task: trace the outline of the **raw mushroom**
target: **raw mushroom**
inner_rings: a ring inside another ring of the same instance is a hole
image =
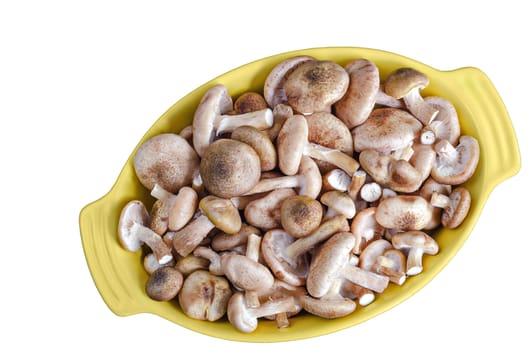
[[[246,92],[241,95],[235,100],[234,105],[234,114],[243,114],[251,112],[259,111],[268,108],[268,106],[263,96],[256,92]]]
[[[369,207],[358,212],[353,219],[350,226],[350,232],[355,236],[355,243],[351,253],[359,255],[365,247],[372,241],[383,237],[384,233],[384,229],[375,219],[377,207]]]
[[[284,199],[279,209],[280,221],[278,226],[282,226],[283,229],[295,238],[305,237],[311,233],[320,226],[323,216],[323,208],[320,202],[308,196],[299,195],[293,194],[295,195],[290,195]]]
[[[299,164],[304,154],[314,159],[325,161],[342,169],[351,176],[358,169],[359,165],[357,161],[349,155],[338,150],[322,146],[308,141],[308,132],[309,134],[308,124],[305,117],[297,114],[290,117],[285,121],[281,130],[277,138],[277,148],[279,167],[282,172],[287,175],[292,175],[297,173]]]
[[[424,101],[421,95],[421,90],[429,85],[429,78],[424,74],[412,68],[405,67],[397,69],[389,74],[385,81],[384,87],[387,94],[398,99],[403,98],[406,106],[413,115],[425,125],[429,125],[434,119],[438,113],[439,110],[432,105]]]
[[[250,190],[244,194],[245,196],[269,191],[280,188],[298,188],[298,194],[307,196],[316,199],[320,192],[322,185],[322,177],[316,163],[309,156],[303,156],[300,163],[297,174],[290,176],[284,176],[262,179]]]
[[[355,311],[356,307],[355,301],[342,295],[343,284],[346,282],[341,279],[335,279],[326,294],[319,298],[315,298],[308,295],[304,295],[300,297],[300,301],[303,308],[310,313],[326,319],[333,319],[343,317],[348,315]]]
[[[352,219],[356,214],[356,210],[354,201],[348,194],[344,192],[334,191],[329,191],[320,196],[320,202],[326,206],[327,206],[327,210],[325,214],[326,219],[333,217],[337,215],[344,215],[348,219]]]
[[[174,260],[172,260],[167,263],[163,264],[159,264],[159,263],[154,253],[149,253],[144,256],[143,261],[143,266],[146,272],[150,275],[155,271],[160,268],[166,266],[174,266]]]
[[[278,104],[273,108],[274,122],[271,128],[263,130],[273,142],[275,141],[285,120],[293,115],[293,110],[290,106],[283,104]]]
[[[335,103],[335,108],[336,116],[342,120],[349,129],[353,128],[363,123],[369,116],[375,105],[380,87],[380,82],[379,71],[376,65],[368,60],[364,59],[357,59],[346,65],[345,69],[349,75],[350,80],[346,94],[340,100]]]
[[[319,298],[328,293],[336,279],[346,279],[379,293],[383,291],[388,286],[389,278],[360,268],[349,263],[349,255],[355,243],[355,237],[349,232],[338,232],[331,237],[323,244],[315,257],[312,261],[306,283],[307,290],[311,296]]]
[[[218,227],[222,232],[234,234],[238,232],[241,228],[242,222],[238,211],[234,206],[231,201],[210,195],[201,199],[199,205],[200,215],[193,220],[179,231],[173,232],[172,239],[172,243],[175,250],[183,257],[187,256],[194,250],[213,228]]]
[[[334,190],[342,192],[346,192],[350,185],[352,179],[346,172],[341,169],[336,168],[329,171],[323,175],[323,179],[322,192],[326,192],[329,191]]]
[[[269,230],[275,228],[279,228],[281,225],[281,209],[284,202],[289,199],[297,195],[297,194],[292,188],[280,188],[270,192],[263,197],[252,201],[244,208],[244,216],[247,223],[260,229],[265,230]],[[318,202],[312,199],[314,202]]]
[[[205,259],[206,258],[198,257],[193,255],[189,255],[178,260],[175,266],[182,274],[185,277],[198,270],[206,270],[210,264],[209,260]]]
[[[381,201],[377,208],[375,216],[377,222],[382,226],[389,229],[406,230],[421,230],[428,224],[432,216],[432,209],[427,200],[420,196],[414,195],[398,195],[393,197],[387,198]]]
[[[227,234],[223,232],[219,232],[212,237],[211,246],[216,252],[231,250],[238,246],[242,246],[246,245],[249,235],[254,234],[260,234],[260,231],[256,228],[252,226],[242,222],[241,229],[237,233],[233,234]]]
[[[431,197],[431,203],[434,207],[443,208],[441,219],[442,226],[452,229],[458,227],[464,220],[468,213],[471,206],[471,194],[465,187],[458,187],[448,196],[434,191]]]
[[[226,278],[213,275],[207,271],[203,270],[197,270],[185,278],[183,285],[178,295],[179,304],[185,314],[191,318],[200,320],[215,321],[221,318],[226,314],[228,302],[231,297],[232,293],[230,285]]]
[[[296,310],[269,316],[266,316],[267,319],[276,320],[278,328],[284,328],[289,326],[289,322],[288,318],[294,316],[302,311],[302,306],[300,303],[300,298],[307,293],[305,288],[301,286],[293,286],[281,280],[275,279],[273,286],[267,290],[262,290],[258,291],[258,295],[260,303],[265,303],[270,300],[277,300],[292,296],[296,306]]]
[[[279,104],[284,104],[287,100],[285,89],[285,83],[287,78],[298,65],[311,60],[315,60],[315,58],[308,56],[295,56],[282,61],[275,66],[267,76],[264,85],[264,97],[267,103],[271,108],[275,108]]]
[[[245,143],[252,147],[258,155],[260,160],[261,171],[269,171],[274,169],[277,164],[277,154],[274,145],[268,136],[263,132],[251,126],[242,126],[235,129],[231,134],[231,139],[240,141]]]
[[[363,269],[387,276],[391,282],[402,285],[406,279],[406,275],[404,269],[403,271],[399,270],[400,267],[404,268],[401,263],[401,260],[396,260],[401,258],[406,259],[399,250],[395,250],[400,253],[401,257],[392,253],[387,256],[385,254],[390,251],[394,251],[391,243],[384,239],[378,239],[367,245],[360,255],[359,260],[359,266]]]
[[[412,230],[412,231],[398,233],[392,236],[392,243],[395,248],[408,250],[406,272],[409,277],[421,273],[423,269],[422,260],[423,254],[435,255],[439,252],[439,247],[433,238],[425,233],[426,232]]]
[[[423,184],[419,192],[420,196],[421,196],[430,202],[432,196],[434,192],[444,195],[449,195],[452,190],[452,185],[441,184],[437,182],[430,176]],[[432,206],[432,219],[424,228],[425,231],[436,229],[441,223],[441,217],[443,209],[436,207]]]
[[[154,254],[159,264],[164,264],[170,262],[173,258],[171,248],[166,245],[161,236],[146,226],[149,218],[148,213],[143,203],[138,200],[132,200],[125,205],[122,210],[120,216],[117,229],[118,239],[122,247],[129,251],[134,252],[138,251],[143,244],[147,244]]]
[[[148,279],[146,285],[146,294],[152,299],[158,301],[168,301],[175,298],[183,285],[183,277],[181,272],[175,268],[170,266],[166,266],[158,269],[151,274]]]
[[[459,142],[456,148],[446,140],[441,140],[435,144],[435,150],[437,154],[436,162],[431,171],[431,176],[440,183],[452,185],[457,185],[466,182],[474,173],[479,161],[480,150],[478,142],[473,136],[464,135],[459,138]]]
[[[246,303],[243,292],[235,292],[230,299],[227,308],[227,314],[229,322],[240,331],[246,333],[250,333],[256,330],[259,318],[272,315],[289,312],[294,312],[297,308],[293,297],[288,297],[281,299],[268,301],[255,308],[250,308]]]
[[[380,106],[387,107],[391,107],[395,108],[406,109],[405,104],[401,99],[397,99],[385,93],[384,86],[383,84],[380,84],[380,88],[376,97],[376,104]]]
[[[382,255],[378,256],[375,263],[373,264],[372,269],[374,272],[386,275],[390,278],[390,281],[398,285],[402,285],[406,280],[406,258],[402,251],[398,249],[387,249]]]
[[[174,231],[181,229],[184,226],[191,220],[198,206],[198,195],[195,190],[187,186],[180,188],[177,195],[174,194],[162,188],[160,185],[156,184],[151,191],[151,195],[156,198],[167,206],[167,222],[169,230]]]
[[[252,147],[243,142],[229,139],[219,139],[211,144],[203,155],[200,164],[200,172],[205,188],[212,194],[224,198],[229,198],[242,195],[254,187],[258,182],[260,178],[261,170],[260,160],[258,155]]]
[[[373,110],[368,119],[360,125],[352,129],[352,133],[354,144],[354,151],[359,152],[369,149],[375,150],[381,152],[389,152],[401,149],[408,146],[419,136],[422,129],[422,124],[406,111],[395,108],[378,108]]]
[[[345,94],[349,84],[349,76],[345,69],[333,61],[325,60],[308,60],[294,68],[286,80],[285,85],[285,91],[288,103],[296,112],[307,115],[316,112],[324,111],[329,112],[333,104],[341,99]]]
[[[307,277],[309,268],[308,257],[306,253],[319,243],[326,240],[336,232],[348,230],[348,222],[344,216],[338,216],[325,222],[309,235],[305,237],[296,239],[285,231],[280,229],[270,230],[264,234],[261,246],[261,253],[267,265],[272,271],[275,277],[294,286],[299,286],[304,285]]]
[[[197,173],[200,161],[198,155],[185,139],[176,134],[164,133],[152,137],[142,144],[135,154],[133,163],[135,172],[141,184],[151,191],[156,183],[168,191],[175,193],[182,187],[190,185],[194,176]]]
[[[250,125],[260,129],[265,129],[271,127],[273,123],[273,114],[271,109],[267,108],[262,110],[236,115],[225,114],[233,109],[233,105],[231,97],[228,92],[226,86],[219,84],[210,88],[203,96],[195,112],[193,120],[193,146],[199,156],[203,157],[206,150],[218,135],[232,131],[236,128],[243,125]]]
[[[422,130],[421,137],[421,142],[427,144],[432,144],[437,141],[444,139],[453,145],[457,145],[460,134],[460,126],[457,112],[454,106],[447,100],[438,96],[431,96],[424,99],[424,100],[435,108],[439,110],[437,115],[433,121]]]

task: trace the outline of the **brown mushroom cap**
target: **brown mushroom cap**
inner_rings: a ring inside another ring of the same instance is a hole
[[[234,112],[237,114],[242,114],[256,111],[268,108],[268,106],[263,96],[256,92],[245,92],[236,99],[234,103]]]
[[[177,295],[181,288],[183,283],[183,277],[181,272],[175,268],[170,266],[164,266],[153,272],[149,277],[146,284],[146,294],[152,299],[159,301],[166,301],[174,299]]]
[[[201,160],[200,167],[200,173],[205,187],[210,193],[223,198],[227,198],[239,196],[248,191],[256,185],[260,179],[261,169],[259,157],[253,148],[242,142],[229,139],[219,139],[211,144],[207,149]]]
[[[441,140],[435,144],[435,148],[437,155],[436,161],[431,171],[431,176],[437,181],[444,184],[457,185],[466,182],[474,173],[479,162],[480,150],[478,142],[474,137],[468,135],[464,135],[459,138],[459,142],[455,149],[447,140]]]
[[[259,157],[261,167],[261,171],[271,171],[277,166],[277,154],[274,145],[265,133],[252,126],[245,125],[247,126],[241,126],[235,129],[231,134],[231,139],[237,140],[245,143],[252,147],[255,150]]]
[[[376,221],[385,228],[403,230],[420,230],[428,224],[432,216],[432,209],[427,200],[420,196],[412,195],[399,195],[387,198],[381,201],[375,215]]]
[[[263,230],[268,230],[281,227],[281,206],[286,199],[296,195],[296,192],[290,188],[281,188],[272,191],[265,195],[264,197],[256,199],[248,203],[244,210],[244,216],[248,224],[255,226]]]
[[[220,276],[216,276],[204,270],[197,270],[189,275],[184,281],[183,285],[178,295],[179,304],[185,314],[191,318],[201,320],[215,321],[223,317],[226,313],[227,309],[227,305],[232,294],[231,288],[226,278]]]
[[[412,230],[412,231],[397,233],[392,236],[392,243],[395,249],[404,249],[408,250],[406,272],[410,276],[418,274],[423,270],[422,259],[423,254],[434,255],[438,253],[439,249],[438,245],[433,238],[422,231]]]
[[[223,254],[220,259],[221,265],[224,273],[228,279],[236,288],[251,291],[265,290],[272,287],[274,280],[273,276],[266,266],[257,262],[246,256],[237,254]]]
[[[343,97],[347,90],[349,82],[349,78],[348,74],[343,67],[332,61],[326,60],[309,60],[297,66],[288,77],[285,84],[285,90],[288,104],[296,111],[303,114],[309,114],[320,111],[329,111],[331,106]]]
[[[231,234],[237,233],[241,228],[242,223],[240,215],[237,209],[230,200],[209,195],[201,199],[199,203],[199,208],[217,228],[226,233]]]
[[[350,82],[346,93],[343,98],[336,102],[335,107],[336,115],[345,123],[348,128],[352,128],[364,122],[368,117],[375,105],[378,92],[380,88],[380,83],[379,70],[375,64],[365,59],[357,59],[346,65],[345,69],[349,75]]]
[[[151,191],[155,184],[158,184],[168,191],[175,193],[182,187],[191,184],[192,180],[198,169],[200,161],[198,155],[185,139],[176,134],[167,133],[154,136],[149,139],[140,146],[134,157],[134,166],[135,172],[141,184]]]
[[[298,171],[299,165],[303,156],[305,144],[307,143],[309,131],[307,122],[304,116],[296,114],[286,119],[277,137],[276,144],[277,144],[278,164],[281,171],[286,175],[295,175]]]
[[[280,207],[280,222],[284,230],[294,237],[296,238],[303,237],[309,234],[314,230],[319,227],[323,216],[323,209],[320,202],[310,197],[301,195],[294,195],[284,199]]]
[[[389,74],[385,80],[384,89],[387,94],[397,99],[402,98],[409,93],[412,89],[417,88],[424,88],[429,85],[429,80],[428,76],[419,71],[412,68],[405,67],[397,69]]]
[[[378,108],[373,110],[368,119],[362,124],[356,127],[352,131],[355,151],[360,152],[367,149],[373,149],[382,152],[388,152],[400,149],[412,143],[419,135],[423,125],[413,116],[404,110],[395,108]]]
[[[437,193],[433,193],[431,200],[432,206],[443,208],[441,220],[443,226],[452,229],[458,227],[464,220],[468,213],[471,206],[471,194],[465,187],[458,187],[448,196]]]

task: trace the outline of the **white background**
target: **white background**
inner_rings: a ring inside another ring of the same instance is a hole
[[[528,151],[525,136],[528,132],[525,83],[528,79],[526,45],[527,21],[518,1],[443,1],[439,2],[371,1],[289,1],[235,2],[227,0],[182,2],[140,1],[0,1],[0,179],[2,200],[0,318],[3,325],[2,342],[11,348],[50,347],[144,349],[179,348],[186,344],[197,348],[262,349],[267,345],[229,342],[198,334],[151,314],[117,317],[107,308],[96,289],[87,268],[80,239],[78,216],[83,206],[108,192],[134,146],[162,113],[191,90],[222,73],[262,57],[296,49],[324,46],[353,46],[377,48],[398,53],[443,70],[475,65],[488,75],[505,102],[518,136],[522,156]],[[352,328],[321,337],[272,345],[277,349],[306,349],[345,345],[350,348],[423,349],[498,347],[505,349],[527,349],[525,316],[528,312],[526,276],[526,173],[523,168],[517,176],[499,185],[491,195],[475,229],[459,253],[433,281],[407,301],[384,314]]]

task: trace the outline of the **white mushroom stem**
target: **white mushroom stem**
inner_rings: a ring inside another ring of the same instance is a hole
[[[197,247],[193,252],[193,256],[200,257],[206,259],[210,262],[208,267],[210,272],[215,275],[220,276],[224,275],[224,272],[222,268],[221,263],[220,255],[211,249],[206,247]]]
[[[359,267],[346,264],[341,272],[341,276],[346,279],[363,287],[371,290],[375,292],[380,293],[384,291],[387,287],[389,283],[389,277],[382,275],[363,269]]]
[[[378,183],[374,182],[369,182],[371,183],[364,184],[361,189],[360,194],[361,198],[366,201],[370,203],[374,202],[381,198],[382,194],[382,189],[380,185]]]
[[[171,235],[174,247],[179,254],[183,256],[186,256],[192,252],[215,226],[206,215],[201,214],[180,230],[175,232]]]
[[[259,260],[260,245],[262,238],[257,235],[252,233],[248,236],[247,240],[246,249],[246,257],[256,262]],[[257,291],[250,291],[248,290],[245,292],[246,302],[249,307],[258,307],[260,304]]]
[[[231,132],[240,126],[252,126],[259,130],[263,130],[271,127],[273,124],[274,117],[271,109],[268,108],[260,110],[237,115],[221,115],[215,119],[216,132],[216,136]]]
[[[396,284],[401,285],[405,282],[406,278],[406,274],[403,272],[396,271],[396,267],[394,262],[388,257],[381,255],[376,258],[376,262],[372,268],[374,272],[379,273],[385,275],[389,277],[390,281]]]
[[[434,144],[436,140],[436,136],[430,125],[423,127],[420,137],[420,141],[421,143],[426,145],[430,145]]]
[[[248,308],[247,311],[249,316],[255,318],[259,318],[267,316],[271,316],[284,313],[290,312],[294,312],[296,310],[295,299],[291,296],[287,297],[268,301],[255,308]]]
[[[434,207],[443,208],[443,209],[447,208],[452,205],[452,201],[450,197],[446,195],[442,194],[438,192],[433,192],[431,196],[430,202]]]
[[[365,306],[370,304],[375,298],[375,294],[369,289],[363,287],[357,284],[347,280],[343,287],[346,291],[351,293],[353,298],[356,298],[358,302],[361,306]]]
[[[352,175],[348,191],[349,195],[355,200],[357,200],[361,189],[364,184],[365,184],[366,180],[366,172],[362,170],[358,170]]]
[[[409,249],[407,257],[407,272],[406,270],[407,275],[411,276],[416,275],[422,272],[423,270],[422,260],[424,252],[424,250],[420,248],[415,247],[410,249]]]
[[[398,149],[392,152],[391,153],[391,157],[395,160],[402,160],[409,161],[413,155],[414,151],[413,146],[412,148],[412,143],[411,143],[406,146]]]
[[[130,233],[136,236],[138,240],[142,242],[151,248],[159,264],[165,264],[169,262],[173,259],[172,253],[170,247],[166,245],[161,236],[149,228],[135,222],[134,222],[130,228]]]
[[[446,140],[445,139],[437,142],[434,147],[435,150],[439,156],[449,161],[449,162],[454,161],[455,161],[458,156],[458,153],[456,148]]]
[[[405,104],[409,110],[417,119],[421,121],[423,125],[429,125],[434,119],[438,115],[439,110],[434,107],[430,104],[425,101],[421,95],[420,91],[420,87],[416,87],[403,97]]]
[[[330,148],[326,147],[316,144],[308,142],[305,146],[303,153],[308,156],[315,159],[325,161],[336,166],[341,169],[345,171],[349,176],[353,176],[354,172],[359,168],[359,163],[355,159],[344,153],[335,149]]]

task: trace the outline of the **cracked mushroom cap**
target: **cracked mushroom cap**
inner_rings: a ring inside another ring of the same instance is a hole
[[[447,140],[441,140],[435,144],[435,148],[437,155],[435,163],[431,171],[431,175],[437,182],[452,185],[457,185],[466,182],[474,173],[479,162],[480,150],[478,142],[473,136],[464,135],[459,138],[459,142],[455,149]]]
[[[381,201],[375,215],[376,221],[385,228],[403,230],[421,230],[429,223],[432,217],[432,208],[427,200],[420,196],[414,195],[399,195],[387,198]]]
[[[297,66],[288,77],[285,84],[285,91],[288,104],[297,112],[303,114],[310,114],[321,111],[330,111],[331,106],[343,97],[347,90],[349,83],[349,76],[345,69],[333,61],[325,60],[309,60]]]
[[[404,148],[413,142],[419,136],[422,129],[422,123],[409,113],[401,109],[395,108],[378,108],[373,110],[367,120],[362,124],[352,129],[352,135],[354,142],[354,150],[358,152],[368,149],[372,149],[381,152],[388,152]]]
[[[259,156],[252,147],[243,142],[229,139],[219,139],[211,144],[207,149],[201,160],[200,167],[200,173],[204,186],[210,193],[223,198],[229,198],[242,195],[250,190],[258,183],[261,173],[261,168]]]
[[[142,144],[135,154],[133,163],[135,172],[141,184],[151,191],[156,183],[168,191],[175,193],[182,187],[191,184],[194,176],[198,169],[200,162],[198,155],[185,139],[176,134],[164,133],[152,137]]]
[[[349,75],[349,85],[346,93],[343,98],[336,102],[335,107],[336,115],[345,123],[348,128],[352,128],[359,125],[365,121],[373,110],[380,87],[380,83],[379,70],[375,64],[365,59],[357,59],[346,65],[345,69]]]

